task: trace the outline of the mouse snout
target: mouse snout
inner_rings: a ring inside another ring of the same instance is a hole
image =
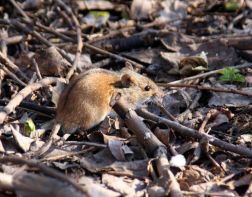
[[[163,98],[165,94],[164,93],[162,90],[159,90],[153,94],[153,98],[157,97],[158,98]]]
[[[164,94],[163,92],[158,93],[160,92],[153,94],[153,97],[152,95],[151,100],[158,103],[162,103],[163,98]]]

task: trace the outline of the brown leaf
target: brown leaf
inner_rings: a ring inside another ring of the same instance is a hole
[[[180,183],[180,180],[185,184],[189,186],[197,185],[201,183],[204,183],[210,180],[214,177],[212,173],[195,165],[190,165],[185,167],[186,169],[182,172],[179,173],[178,180]]]
[[[63,76],[65,72],[65,69],[71,65],[60,55],[60,54],[55,47],[49,47],[49,48],[38,50],[40,51],[37,51],[34,57],[39,67],[41,74],[47,76]]]
[[[133,0],[131,6],[131,17],[134,19],[140,20],[141,19],[147,19],[152,12],[153,5],[151,0]]]
[[[83,176],[79,179],[78,183],[82,185],[84,185],[83,186],[87,192],[88,196],[97,197],[102,197],[100,196],[107,197],[114,197],[121,196],[119,192],[116,192],[112,190],[105,187],[103,186],[105,185],[101,184],[93,178],[91,177]]]
[[[129,156],[133,157],[133,153],[130,148],[121,141],[117,140],[109,140],[108,142],[108,146],[112,154],[117,160],[121,161],[125,161],[127,157],[128,159],[129,157]]]
[[[80,161],[81,166],[89,170],[89,171],[97,173],[98,172],[111,171],[115,173],[128,175],[131,176],[147,177],[148,176],[147,167],[149,160],[140,160],[129,162],[116,162],[114,158],[108,149],[105,149],[92,156],[82,158]]]
[[[111,188],[115,191],[119,192],[121,195],[136,196],[140,194],[142,194],[143,196],[144,192],[143,189],[145,188],[145,184],[144,182],[137,179],[131,179],[124,177],[118,177],[111,175],[107,174],[103,174],[102,177],[102,182],[110,188]]]
[[[218,185],[214,182],[209,182],[205,183],[194,185],[190,187],[190,191],[194,191],[198,193],[196,194],[208,192],[210,193],[213,192],[213,193],[217,193],[222,196],[239,196],[237,192],[233,190],[229,189],[225,189],[227,188],[224,186],[220,186]]]

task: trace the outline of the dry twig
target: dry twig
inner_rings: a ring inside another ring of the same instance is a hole
[[[12,78],[15,82],[22,86],[26,86],[27,84],[22,81],[12,72],[2,64],[0,62],[0,67],[7,75],[8,73],[8,76]]]
[[[29,17],[19,5],[15,0],[10,0],[10,1],[17,10],[26,20],[31,21],[30,17]]]
[[[178,123],[158,116],[147,111],[143,109],[138,109],[137,112],[139,115],[147,119],[153,120],[153,121],[165,124],[170,127],[172,128],[182,136],[185,136],[190,137],[194,139],[200,140],[203,138],[209,139],[209,143],[213,145],[221,148],[224,150],[232,152],[241,155],[245,157],[252,158],[252,149],[237,145],[231,144],[227,142],[221,140],[215,137],[205,133],[201,133],[196,130],[186,127]]]
[[[179,87],[192,88],[200,90],[204,90],[216,92],[220,92],[229,93],[238,94],[249,97],[252,97],[252,93],[247,92],[239,90],[223,88],[213,87],[202,86],[198,85],[188,84],[172,84],[168,83],[168,84],[161,83],[157,84],[164,87],[174,88],[172,87]]]
[[[41,163],[37,162],[33,160],[28,160],[23,158],[15,157],[10,157],[7,156],[0,158],[0,163],[8,163],[10,162],[15,164],[28,165],[29,167],[33,167],[37,168],[43,172],[45,174],[50,176],[61,180],[65,182],[66,182],[71,185],[78,190],[85,194],[86,192],[86,190],[84,189],[71,179],[63,174],[60,173],[53,169],[46,166]]]
[[[37,75],[40,81],[42,78],[41,74],[39,68],[39,67],[34,57],[32,60],[32,63],[36,70]]]
[[[167,84],[176,84],[186,82],[184,81],[189,81],[193,80],[207,77],[212,75],[217,74],[221,71],[225,69],[226,68],[221,68],[223,69],[219,69],[215,70],[200,74],[185,78],[184,78],[180,80],[174,81]],[[230,68],[234,68],[239,69],[252,67],[252,63],[248,62],[250,63],[245,63],[240,65],[229,67]]]
[[[59,80],[60,80],[59,78],[51,77],[47,77],[36,83],[30,84],[28,85],[24,88],[11,100],[10,101],[3,109],[0,113],[0,124],[2,124],[5,120],[8,114],[9,114],[14,111],[17,106],[22,102],[22,100],[32,92],[42,87],[47,86],[51,84],[55,83]]]
[[[80,58],[83,46],[82,38],[81,33],[82,35],[80,24],[77,18],[74,14],[70,7],[66,5],[63,1],[59,0],[55,0],[55,2],[61,6],[71,17],[76,27],[77,31],[77,49],[74,62],[71,69],[69,71],[66,78],[69,80],[73,74],[77,67],[79,63]]]
[[[23,78],[26,82],[29,81],[28,77],[20,70],[18,66],[17,66],[7,57],[1,52],[0,53],[0,62],[6,66],[7,68],[11,69]]]
[[[158,139],[146,126],[134,110],[130,110],[127,108],[127,104],[124,102],[122,98],[118,100],[117,101],[112,107],[125,122],[128,128],[133,131],[137,138],[137,139],[141,145],[145,148],[146,152],[152,155],[157,158],[157,166],[159,173],[160,177],[161,175],[164,180],[165,178],[163,187],[167,190],[169,190],[172,197],[183,196],[180,189],[179,185],[171,171],[169,169],[169,162],[166,155],[167,153],[166,147],[161,143]],[[168,181],[170,181],[171,179],[171,183],[168,187]]]
[[[35,157],[41,156],[42,155],[47,152],[50,148],[52,144],[54,139],[56,139],[56,137],[60,129],[61,125],[59,124],[55,124],[50,135],[48,140],[47,141],[38,151],[34,153]]]

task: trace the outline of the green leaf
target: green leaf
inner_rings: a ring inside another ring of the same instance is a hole
[[[224,7],[226,11],[230,11],[230,12],[238,10],[240,8],[240,4],[239,4],[238,0],[228,0],[224,5]]]
[[[238,73],[238,74],[235,75],[234,81],[240,82],[243,83],[245,82],[245,77],[242,75]]]
[[[232,82],[241,82],[241,83],[245,82],[245,77],[239,73],[239,70],[235,68],[225,67],[227,68],[225,68],[219,72],[222,76],[219,78],[221,81]]]
[[[106,11],[90,11],[90,14],[97,18],[100,17],[109,17],[110,15],[110,13]]]
[[[32,119],[30,117],[29,120],[28,118],[24,124],[25,133],[28,135],[29,135],[36,130],[35,124],[34,123]]]

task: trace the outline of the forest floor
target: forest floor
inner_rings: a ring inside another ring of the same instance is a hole
[[[248,0],[226,0],[220,1],[190,0],[134,0],[130,1],[110,0],[10,0],[0,2],[0,165],[0,196],[126,196],[252,196],[252,33],[252,2]],[[60,130],[55,120],[57,102],[65,85],[80,73],[96,68],[118,71],[126,66],[132,66],[135,71],[152,79],[164,93],[158,101],[146,102],[135,110],[119,100],[114,100],[113,107],[115,111],[121,118],[108,116],[97,126],[89,130],[79,129],[71,135]]]

